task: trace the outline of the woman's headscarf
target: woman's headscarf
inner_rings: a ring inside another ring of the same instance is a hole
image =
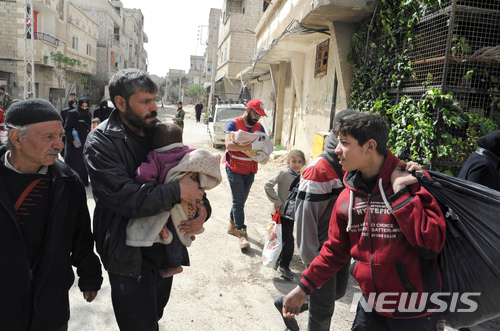
[[[84,104],[82,103],[86,103],[89,108],[86,109],[89,110],[90,106],[89,99],[85,98],[80,98],[78,101],[78,109],[79,111],[83,111],[84,110],[80,107]]]

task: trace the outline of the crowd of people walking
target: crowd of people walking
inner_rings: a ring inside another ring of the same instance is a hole
[[[172,289],[172,279],[190,262],[185,243],[203,231],[203,224],[211,217],[212,209],[205,190],[220,183],[220,158],[207,154],[191,162],[199,168],[187,168],[177,180],[167,181],[164,167],[173,168],[184,158],[198,153],[181,143],[185,113],[180,100],[172,124],[160,124],[156,102],[157,86],[148,74],[136,69],[124,69],[113,76],[109,83],[109,91],[114,109],[104,99],[92,113],[89,99],[72,94],[67,107],[58,111],[47,101],[35,97],[9,104],[10,97],[0,87],[0,105],[7,110],[0,118],[4,122],[0,150],[0,242],[3,247],[0,262],[10,270],[0,273],[0,325],[10,330],[44,329],[67,330],[69,317],[68,291],[74,280],[72,266],[76,267],[80,288],[86,301],[92,302],[100,289],[103,279],[99,259],[93,248],[95,242],[98,255],[109,277],[114,314],[120,330],[157,330]],[[364,299],[375,309],[367,309],[360,301],[351,330],[437,330],[445,323],[433,302],[425,299],[422,295],[440,293],[443,285],[437,259],[447,238],[445,217],[438,202],[411,174],[415,170],[431,177],[414,162],[404,163],[388,150],[389,127],[381,115],[346,109],[337,114],[321,155],[308,164],[302,151],[294,150],[289,153],[286,166],[266,181],[264,188],[274,212],[281,215],[283,230],[283,249],[274,267],[284,279],[293,280],[296,276],[290,268],[295,245],[306,268],[294,290],[274,301],[289,330],[300,330],[294,316],[307,310],[309,330],[330,330],[336,300],[345,295],[349,271],[359,285]],[[223,162],[232,197],[227,234],[238,237],[238,248],[244,253],[250,246],[245,218],[245,205],[260,164],[266,164],[272,145],[259,119],[267,116],[264,103],[257,98],[247,102],[245,112],[227,123]],[[498,166],[500,158],[500,130],[478,139],[478,148],[466,163],[459,177],[499,189]],[[150,243],[137,245],[130,244],[131,225],[135,219],[166,214]],[[403,295],[409,293],[425,310],[414,313],[402,309]],[[171,211],[178,205],[188,206],[189,219],[175,221],[177,228],[173,228]],[[92,232],[85,188],[91,183],[95,203]],[[287,199],[295,188],[293,213],[286,212]],[[385,292],[400,295],[394,300],[379,300]],[[202,105],[196,106],[196,122],[200,121]],[[211,186],[201,172],[215,178]],[[152,167],[153,174],[144,179]]]

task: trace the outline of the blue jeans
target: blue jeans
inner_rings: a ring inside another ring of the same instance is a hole
[[[244,223],[245,218],[244,213],[244,206],[248,196],[251,187],[254,181],[255,174],[251,173],[246,175],[239,174],[234,172],[230,169],[226,168],[227,177],[230,185],[232,196],[232,207],[230,211],[230,219],[234,221],[237,230],[242,229],[247,227]]]

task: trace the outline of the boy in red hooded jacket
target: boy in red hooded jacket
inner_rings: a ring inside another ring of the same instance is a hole
[[[338,139],[339,143],[335,151],[346,174],[344,178],[345,188],[338,198],[330,221],[329,238],[304,274],[298,286],[286,296],[283,306],[283,317],[292,317],[297,314],[308,294],[320,287],[343,266],[351,255],[354,260],[350,272],[358,282],[364,297],[359,303],[352,330],[435,330],[440,314],[432,311],[439,306],[430,300],[430,295],[441,292],[441,277],[436,258],[444,246],[446,229],[445,219],[434,197],[420,185],[410,173],[413,167],[406,169],[406,165],[386,149],[389,129],[384,119],[377,114],[361,113],[343,118],[340,122]],[[364,306],[361,301],[369,304]]]

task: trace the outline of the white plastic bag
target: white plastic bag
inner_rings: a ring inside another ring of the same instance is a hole
[[[271,222],[268,227],[268,233],[262,254],[262,258],[264,266],[272,268],[274,267],[281,253],[283,244],[282,241],[282,227],[281,222],[280,215],[279,211],[276,211]]]

